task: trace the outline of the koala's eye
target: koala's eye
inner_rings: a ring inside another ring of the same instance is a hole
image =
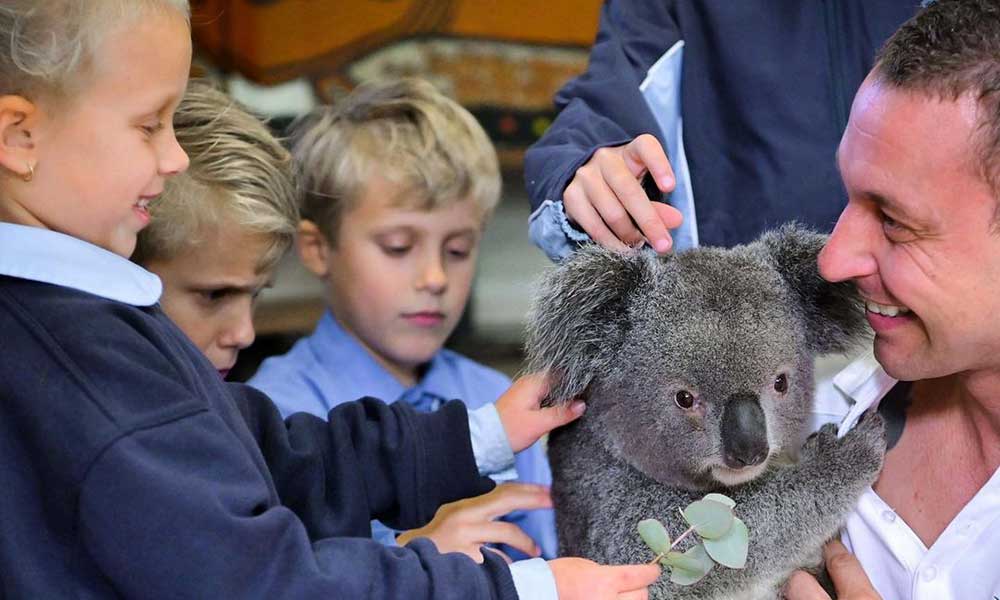
[[[675,395],[675,402],[678,407],[684,409],[688,409],[692,408],[695,402],[694,396],[689,392],[685,390],[680,390]]]
[[[773,385],[775,391],[782,394],[786,392],[788,388],[788,383],[786,374],[779,374],[775,379]]]

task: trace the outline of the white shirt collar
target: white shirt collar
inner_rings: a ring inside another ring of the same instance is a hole
[[[0,222],[0,275],[4,275],[66,287],[136,306],[150,306],[158,302],[162,291],[162,283],[156,275],[120,256],[79,239],[47,229]]]
[[[841,436],[854,427],[864,412],[879,402],[898,381],[888,375],[874,357],[871,346],[866,351],[833,376],[832,385],[847,402],[850,406],[840,425],[838,433]]]

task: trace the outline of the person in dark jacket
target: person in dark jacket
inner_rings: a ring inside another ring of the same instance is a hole
[[[766,228],[793,219],[829,232],[846,200],[833,159],[854,94],[872,64],[876,50],[893,31],[919,8],[919,0],[746,0],[609,0],[604,6],[588,70],[561,89],[554,100],[561,111],[552,126],[525,156],[525,177],[532,208],[530,236],[555,261],[567,255],[579,242],[592,239],[606,246],[619,248],[647,241],[659,252],[702,244],[728,246],[749,241]],[[653,176],[644,188],[670,204],[651,203],[640,181],[647,172]]]
[[[0,275],[0,334],[5,342],[0,369],[0,598],[188,598],[515,599],[542,584],[552,599],[640,600],[660,570],[655,566],[604,567],[582,559],[530,560],[511,566],[489,551],[482,566],[463,554],[439,554],[430,540],[415,540],[406,548],[389,548],[368,539],[372,517],[406,530],[427,523],[441,503],[488,492],[494,484],[480,475],[463,403],[451,401],[430,415],[368,399],[345,404],[325,419],[301,414],[284,421],[268,397],[242,385],[224,383],[211,363],[160,309],[161,280],[128,259],[167,178],[184,171],[189,163],[173,132],[172,118],[187,85],[191,54],[187,0],[7,0],[0,9]],[[517,382],[497,401],[492,430],[511,451],[524,449],[550,428],[568,422],[583,412],[539,409],[545,385],[536,375]]]

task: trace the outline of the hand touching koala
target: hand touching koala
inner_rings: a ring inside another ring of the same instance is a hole
[[[819,277],[815,260],[826,237],[790,225],[745,246],[730,249],[702,248],[662,258],[649,251],[621,253],[593,246],[585,248],[550,273],[540,287],[528,330],[528,369],[551,372],[549,403],[558,405],[582,395],[588,404],[584,417],[550,434],[549,446],[560,551],[602,562],[641,562],[652,557],[634,529],[641,519],[658,518],[670,524],[672,514],[710,491],[722,491],[737,502],[736,512],[750,530],[750,549],[746,569],[713,569],[705,579],[690,587],[676,586],[663,577],[650,590],[652,598],[773,598],[794,569],[819,564],[822,545],[833,537],[862,492],[878,475],[885,449],[882,419],[873,413],[841,440],[826,427],[801,446],[813,398],[813,360],[819,354],[846,351],[868,331],[863,312],[850,284],[830,284]]]

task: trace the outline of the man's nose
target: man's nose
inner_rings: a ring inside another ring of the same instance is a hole
[[[818,257],[819,274],[827,281],[836,282],[860,278],[877,273],[877,265],[873,252],[874,245],[884,234],[879,230],[875,230],[880,224],[875,216],[867,213],[859,207],[849,204],[844,210],[828,240]]]

